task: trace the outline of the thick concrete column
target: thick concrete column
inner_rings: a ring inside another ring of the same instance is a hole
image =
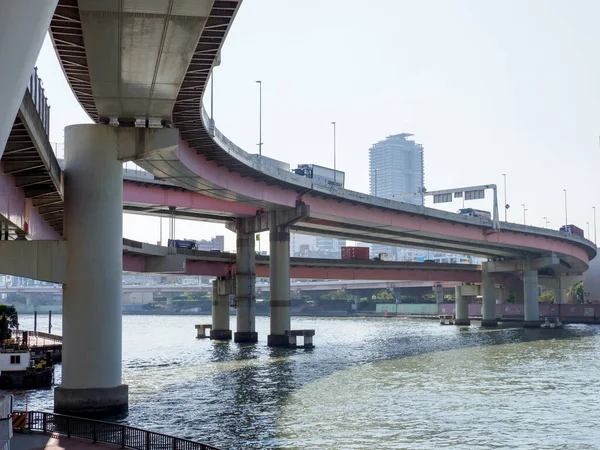
[[[217,340],[230,340],[232,337],[232,333],[230,327],[229,298],[230,292],[229,286],[233,280],[229,279],[219,278],[213,281],[212,292],[212,328],[210,334],[210,339]]]
[[[291,329],[290,308],[290,252],[289,248],[290,244],[290,235],[288,226],[278,226],[276,216],[274,213],[271,220],[270,233],[270,290],[271,294],[270,307],[270,332],[267,342],[269,346],[289,346],[289,339],[284,333]]]
[[[524,295],[524,327],[529,328],[535,328],[540,327],[538,295],[538,275],[537,270],[525,270],[523,273]]]
[[[2,1],[0,17],[0,90],[0,132],[0,159],[5,149],[5,146],[24,94],[47,30],[58,1],[52,0],[37,1],[33,0]]]
[[[258,341],[258,335],[255,330],[256,312],[255,281],[255,243],[254,234],[237,230],[237,242],[236,265],[237,269],[236,282],[236,290],[237,330],[234,334],[234,342],[247,342],[254,343]]]
[[[488,262],[483,262],[482,265],[482,326],[496,326],[498,323],[496,317],[496,294],[494,282],[488,270]]]
[[[128,387],[121,383],[122,337],[122,164],[117,158],[117,129],[109,125],[74,125],[65,128],[65,161],[64,184],[65,206],[65,238],[67,242],[66,282],[63,287],[63,340],[62,383],[54,392],[54,410],[59,413],[83,415],[110,415],[128,410]]]
[[[554,294],[554,304],[567,304],[568,287],[566,282],[565,277],[560,276],[556,278],[558,286],[552,290]]]
[[[463,326],[466,325],[470,325],[470,321],[468,313],[468,298],[463,296],[462,295],[462,286],[455,286],[455,325]]]
[[[436,297],[436,302],[438,305],[444,302],[444,297],[443,288],[441,284],[437,285],[436,284],[433,288],[434,293]]]
[[[166,301],[166,307],[167,311],[173,311],[173,299],[175,295],[174,293],[165,293]]]

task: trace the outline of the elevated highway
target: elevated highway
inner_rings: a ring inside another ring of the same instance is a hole
[[[302,258],[290,258],[290,276],[297,279],[348,280],[420,281],[432,283],[443,282],[473,283],[481,280],[481,266],[468,264],[447,264],[400,262]],[[172,248],[123,239],[122,251],[123,257],[123,269],[128,272],[177,274],[195,276],[233,277],[238,273],[237,255],[233,253],[204,251]],[[58,241],[0,241],[0,252],[10,256],[0,259],[0,273],[62,284],[67,283],[67,266],[66,262],[67,242]],[[258,277],[269,277],[270,257],[256,255],[254,271]],[[133,285],[130,289],[142,289]]]
[[[540,326],[537,299],[538,275],[545,270],[560,279],[584,273],[597,248],[587,240],[566,233],[505,223],[497,230],[490,221],[387,200],[344,189],[315,185],[311,180],[288,173],[237,147],[202,113],[202,99],[208,79],[241,2],[236,0],[199,0],[192,3],[180,0],[100,2],[92,0],[60,0],[50,22],[50,34],[66,77],[74,93],[95,124],[70,126],[65,129],[66,166],[60,187],[65,208],[58,203],[36,205],[39,213],[53,218],[37,224],[33,235],[27,220],[21,219],[17,235],[54,239],[45,243],[14,241],[5,254],[22,256],[35,251],[46,262],[55,257],[65,261],[63,378],[61,386],[55,390],[55,411],[69,413],[94,412],[117,413],[127,410],[128,387],[121,384],[121,279],[124,252],[121,239],[123,198],[122,161],[134,161],[157,178],[178,188],[148,182],[146,196],[140,188],[124,201],[133,211],[151,213],[169,208],[168,202],[188,202],[191,215],[200,202],[199,215],[225,219],[238,236],[234,276],[220,281],[213,292],[213,338],[230,339],[227,293],[237,292],[237,342],[256,342],[255,319],[255,279],[261,269],[255,258],[253,233],[270,230],[270,263],[271,313],[268,346],[288,346],[291,329],[289,230],[357,240],[483,256],[490,260],[481,266],[484,326],[496,325],[494,276],[511,273],[524,297],[526,326]],[[186,267],[205,263],[193,261],[193,255],[141,255],[132,248],[128,258],[164,270],[184,259]],[[4,183],[18,202],[36,178],[17,181],[19,171],[4,176]],[[466,303],[457,297],[457,323],[465,317]],[[60,263],[40,268],[55,277],[64,267]],[[0,215],[16,216],[9,206],[0,208]],[[35,209],[32,199],[45,200],[42,192],[25,201]],[[396,267],[406,276],[414,269]],[[48,182],[44,172],[37,181]],[[26,53],[37,44],[31,40]],[[57,238],[42,225],[46,222]],[[67,243],[59,241],[61,231]],[[92,314],[96,321],[84,320]],[[159,190],[170,192],[160,197]]]

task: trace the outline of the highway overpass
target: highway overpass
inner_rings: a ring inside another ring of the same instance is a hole
[[[263,266],[255,260],[254,233],[270,230],[271,321],[268,345],[288,346],[291,327],[289,234],[291,230],[357,240],[483,256],[489,259],[482,265],[483,325],[496,325],[495,277],[504,277],[524,295],[525,326],[540,326],[537,293],[540,272],[555,278],[561,292],[570,277],[581,276],[598,251],[590,241],[565,233],[501,222],[499,229],[490,221],[379,198],[336,187],[324,187],[276,167],[234,145],[202,112],[202,97],[213,66],[242,1],[233,0],[198,0],[191,9],[183,2],[99,2],[91,0],[59,0],[54,13],[47,8],[33,8],[26,2],[9,3],[15,20],[0,31],[4,44],[0,67],[16,67],[13,80],[1,89],[0,98],[11,104],[13,125],[8,137],[6,113],[0,117],[0,142],[9,141],[2,151],[0,189],[7,194],[0,203],[4,234],[49,241],[9,241],[2,254],[25,268],[33,255],[40,264],[33,269],[54,278],[64,275],[64,344],[62,385],[55,390],[55,410],[72,414],[89,410],[115,413],[127,410],[128,387],[121,384],[121,276],[123,267],[122,222],[123,201],[138,212],[168,211],[176,200],[199,205],[198,212],[226,220],[229,228],[237,233],[235,272],[218,286],[213,301],[213,337],[231,337],[225,293],[235,289],[238,302],[236,342],[256,342],[254,301],[255,279]],[[42,147],[44,118],[42,114],[35,133],[25,115],[44,110],[39,91],[32,96],[32,103],[16,111],[32,66],[48,21],[55,50],[72,91],[95,124],[70,126],[65,129],[66,166],[63,174]],[[153,182],[126,197],[122,177],[122,161],[133,161],[173,188]],[[185,259],[187,266],[205,267],[206,261],[193,259],[193,255],[145,255],[133,248],[126,259],[147,271]],[[464,315],[463,299],[457,301],[457,319]],[[423,269],[395,268],[406,275]],[[97,321],[85,320],[91,313]],[[338,270],[361,271],[353,267]],[[28,36],[20,29],[27,25]]]

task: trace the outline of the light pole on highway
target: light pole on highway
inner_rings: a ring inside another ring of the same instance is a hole
[[[523,213],[524,225],[526,225],[526,214],[527,208],[526,210],[525,204],[521,204],[521,205],[523,208]]]
[[[590,237],[590,223],[588,222],[586,222],[587,226],[587,239],[590,240],[591,240]]]
[[[336,177],[336,126],[336,122],[334,121],[330,123],[333,125],[333,159],[334,179],[334,184],[338,183],[337,182]]]
[[[259,87],[259,143],[257,144],[259,147],[259,159],[262,155],[262,102],[262,81],[257,79],[256,83],[258,83]]]
[[[504,198],[505,208],[504,206],[505,212],[505,222],[507,222],[507,213],[509,206],[507,200],[507,189],[506,178],[506,174],[502,174],[504,181]]]
[[[593,216],[594,234],[594,242],[596,246],[597,244],[597,239],[596,241],[597,236],[596,221],[596,208],[594,205],[593,210]]]
[[[565,203],[565,226],[569,225],[568,224],[567,205],[567,190],[565,189],[563,189],[564,193]]]
[[[549,223],[548,219],[547,217],[543,217],[543,218],[545,221],[545,228],[547,228]]]

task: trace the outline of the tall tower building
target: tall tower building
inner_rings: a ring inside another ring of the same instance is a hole
[[[424,184],[424,157],[423,146],[407,138],[414,135],[407,133],[403,133],[389,136],[385,139],[373,145],[369,151],[370,194],[384,198],[397,200],[418,205],[423,205],[422,191]],[[406,194],[414,194],[414,196],[401,196]]]

